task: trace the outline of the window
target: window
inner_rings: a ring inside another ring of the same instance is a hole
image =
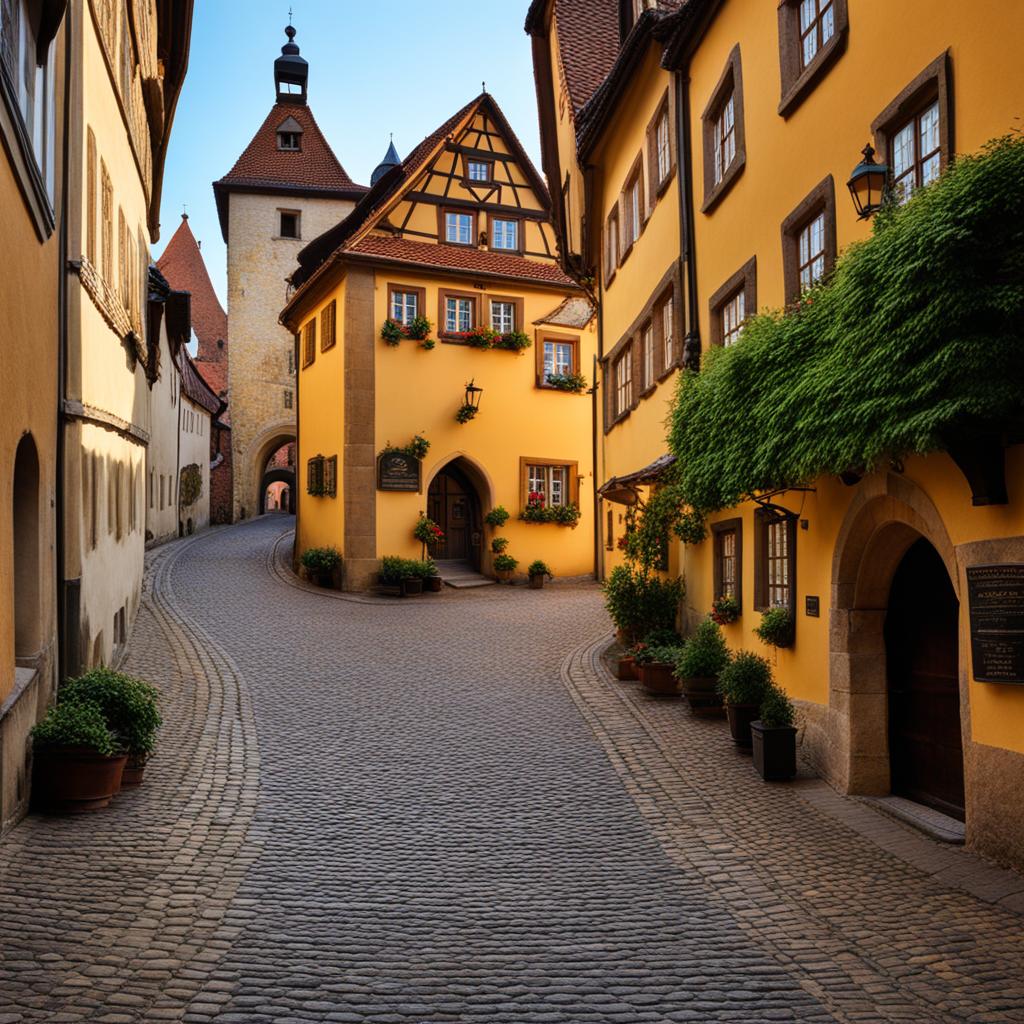
[[[327,351],[336,344],[336,300],[332,300],[322,311],[320,317],[321,352]]]
[[[578,348],[579,342],[577,337],[554,335],[548,335],[540,339],[537,348],[537,363],[538,386],[548,386],[548,376],[555,374],[572,374],[578,372]]]
[[[304,326],[302,334],[303,340],[303,354],[302,365],[304,369],[309,366],[314,362],[316,354],[316,343],[317,323],[316,318],[312,319]]]
[[[799,300],[803,293],[823,279],[834,266],[836,254],[835,201],[833,178],[829,176],[812,191],[785,220],[782,227],[783,247],[783,261],[786,301],[791,303]]]
[[[285,389],[283,394],[284,400],[284,409],[293,409],[293,392],[289,389]]]
[[[641,330],[641,392],[645,392],[655,384],[654,363],[655,351],[653,325],[648,322]]]
[[[289,347],[287,354],[287,375],[294,375],[296,367],[295,366],[295,355],[294,348]]]
[[[127,248],[128,244],[128,233],[127,224],[122,208],[119,207],[118,214],[118,294],[122,306],[127,309],[129,301],[129,288],[127,276],[128,258]]]
[[[795,517],[785,515],[769,510],[761,510],[756,513],[756,606],[759,611],[772,607],[794,608],[795,564],[795,548],[796,544]]]
[[[715,598],[726,596],[731,597],[741,604],[742,574],[742,519],[735,518],[711,525],[714,553],[713,582]]]
[[[614,526],[614,511],[610,506],[606,513],[605,544],[605,549],[609,551],[613,551],[615,547]]]
[[[515,303],[511,301],[501,300],[490,300],[490,325],[492,329],[503,334],[516,330]]]
[[[615,273],[620,261],[619,256],[619,218],[617,205],[606,219],[605,238],[605,278],[606,284],[610,282]]]
[[[562,506],[578,503],[577,478],[577,463],[552,459],[530,458],[522,458],[520,463],[522,487],[523,491],[521,498],[524,508],[531,495],[540,495],[545,506]]]
[[[321,454],[307,460],[307,493],[314,496],[322,496],[325,492],[325,459]]]
[[[453,335],[469,331],[477,325],[477,302],[478,296],[461,292],[448,292],[441,290],[440,295],[440,311],[439,320],[443,334]]]
[[[643,204],[643,179],[642,158],[638,157],[630,174],[623,192],[624,227],[623,248],[622,257],[626,255],[640,235],[643,224],[644,209]]]
[[[101,191],[102,264],[102,277],[107,286],[112,288],[114,283],[113,278],[113,192],[112,183],[105,163],[101,158],[100,163]]]
[[[299,151],[301,147],[300,141],[301,137],[300,133],[292,131],[280,131],[278,134],[278,149],[286,151]]]
[[[463,213],[447,211],[444,215],[444,240],[449,243],[463,245],[475,245],[475,216],[471,213]]]
[[[667,90],[647,128],[647,157],[650,180],[649,184],[648,209],[652,210],[658,199],[669,182],[674,165],[674,135],[671,115],[672,109]]]
[[[86,203],[86,257],[95,269],[97,253],[96,220],[97,210],[97,171],[96,164],[97,158],[95,136],[91,127],[87,129]]]
[[[469,181],[484,182],[489,182],[492,177],[492,162],[478,159],[467,159],[465,167],[465,176]]]
[[[630,411],[632,404],[632,348],[628,344],[624,351],[616,360],[613,365],[614,399],[614,415],[617,419]]]
[[[740,290],[723,305],[721,313],[722,319],[721,331],[722,335],[722,344],[727,347],[738,341],[741,334],[746,315],[744,291]]]
[[[704,198],[701,211],[709,212],[724,195],[745,165],[745,142],[740,52],[738,44],[732,51],[722,74],[702,115],[704,155]]]
[[[519,251],[519,224],[517,220],[491,218],[491,237],[490,248],[495,249]]]
[[[331,497],[336,497],[337,493],[337,456],[333,456],[324,460],[323,467],[324,478],[323,481],[325,495]]]
[[[676,349],[675,340],[674,309],[674,297],[670,294],[661,307],[660,313],[663,353],[663,370],[667,370],[674,365]]]
[[[279,238],[297,239],[301,239],[300,228],[300,213],[296,211],[282,211],[279,211]]]
[[[740,337],[745,321],[757,308],[756,291],[756,258],[752,258],[727,280],[712,296],[709,303],[709,318],[712,344],[728,346],[734,344]]]
[[[952,151],[950,131],[951,120],[950,65],[948,54],[942,54],[912,81],[872,124],[876,150],[884,154],[891,173],[892,188],[899,202],[907,202],[915,189],[926,185],[937,178],[948,162]]]
[[[778,5],[780,61],[782,89],[778,113],[786,118],[794,111],[826,69],[839,57],[845,46],[848,22],[847,13],[847,0],[783,0]]]
[[[399,284],[389,284],[389,315],[396,323],[409,324],[416,317],[425,313],[425,289]]]

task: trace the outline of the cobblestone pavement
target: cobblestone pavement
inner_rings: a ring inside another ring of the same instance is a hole
[[[677,705],[651,703],[607,676],[598,656],[608,625],[595,587],[491,588],[398,602],[349,601],[284,583],[272,555],[287,520],[268,518],[171,544],[154,554],[127,665],[162,686],[166,726],[143,788],[122,794],[107,812],[81,819],[30,818],[0,843],[0,1022],[288,1022],[637,1024],[641,1022],[1024,1021],[1024,927],[1004,881],[966,852],[942,849],[816,782],[766,787],[724,741],[719,724],[691,721]]]

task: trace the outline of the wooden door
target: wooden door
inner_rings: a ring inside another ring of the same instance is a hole
[[[944,563],[932,545],[922,538],[907,551],[893,578],[885,627],[889,709],[889,738],[892,792],[932,807],[963,821],[964,817],[964,780],[959,688],[959,654],[958,650],[959,604]]]
[[[450,471],[445,471],[437,475],[431,484],[428,493],[428,516],[435,521],[445,534],[445,541],[434,549],[433,555],[436,559],[453,560],[467,560],[476,563],[474,540],[478,529],[475,525],[475,496],[470,485],[458,475]]]

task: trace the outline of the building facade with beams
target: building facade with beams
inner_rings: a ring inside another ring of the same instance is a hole
[[[196,342],[194,365],[203,381],[218,399],[226,405],[228,400],[229,353],[227,316],[214,290],[201,251],[201,243],[196,240],[190,228],[187,214],[183,214],[181,222],[157,262],[157,267],[172,289],[189,293],[192,334]],[[210,483],[208,496],[210,521],[214,523],[231,522],[233,490],[230,408],[224,408],[218,415],[214,409],[209,438]]]
[[[498,532],[522,570],[539,558],[558,576],[589,575],[594,567],[592,432],[593,312],[585,290],[568,279],[558,266],[547,190],[491,95],[478,96],[420,142],[402,162],[392,150],[374,174],[374,185],[351,214],[303,248],[282,322],[295,335],[298,366],[298,513],[296,555],[311,547],[335,546],[344,557],[344,586],[355,591],[370,587],[384,555],[419,557],[421,549],[412,532],[423,511],[441,527],[445,540],[430,549],[434,557],[490,574],[495,556],[486,515],[501,506],[510,516]],[[418,435],[430,443],[421,460],[401,452]]]
[[[630,503],[643,502],[670,456],[663,419],[673,389],[672,372],[649,392],[648,323],[657,331],[657,268],[678,262],[675,356],[696,371],[720,348],[726,366],[742,362],[744,324],[759,310],[796,310],[808,288],[826,287],[839,256],[872,234],[846,187],[866,142],[886,169],[891,194],[902,201],[1019,124],[1024,82],[1013,44],[1024,26],[1016,6],[992,6],[984,20],[962,7],[910,2],[878,19],[845,0],[795,0],[766,5],[738,0],[691,0],[684,4],[535,0],[525,26],[533,38],[544,158],[566,271],[597,282],[602,313],[600,337],[602,526],[609,526]],[[1024,456],[1005,422],[941,442],[931,454],[900,457],[779,488],[748,487],[749,500],[709,513],[709,537],[699,544],[672,544],[669,568],[686,576],[685,621],[692,626],[722,594],[736,599],[742,614],[724,629],[730,645],[763,653],[800,710],[803,749],[833,784],[847,793],[901,796],[965,821],[967,843],[996,859],[1024,865],[1024,816],[1014,795],[1024,782],[1024,691],[1012,665],[994,675],[978,625],[984,604],[983,569],[1011,582],[1024,570],[1024,498],[1019,487]],[[794,632],[790,646],[768,648],[755,634],[763,610],[787,608]],[[665,103],[675,184],[658,196],[664,161],[658,118]],[[665,201],[678,204],[677,239],[657,221]],[[793,444],[813,438],[814,426],[795,418],[788,427]]]
[[[6,494],[0,509],[0,833],[17,821],[27,808],[30,774],[28,733],[53,693],[58,674],[57,511],[61,484],[57,454],[57,395],[59,367],[61,229],[65,210],[61,153],[67,98],[64,66],[66,5],[13,2],[0,6],[0,236],[0,311],[0,477]]]
[[[301,248],[343,218],[367,190],[351,180],[324,137],[308,103],[308,67],[294,40],[295,28],[287,26],[288,39],[274,65],[275,102],[264,121],[230,171],[214,184],[220,224],[227,248],[229,369],[233,487],[232,520],[262,513],[270,479],[268,465],[279,450],[295,441],[296,419],[295,405],[296,373],[291,335],[277,323],[280,309],[287,300],[287,280]]]

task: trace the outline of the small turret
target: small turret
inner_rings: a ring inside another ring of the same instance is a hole
[[[377,183],[386,173],[394,167],[401,164],[401,160],[391,140],[387,153],[383,159],[372,172],[370,180],[371,187]]]
[[[292,103],[306,105],[307,99],[308,64],[300,55],[300,48],[293,42],[297,30],[290,24],[284,29],[289,41],[282,48],[280,57],[274,61],[274,74],[277,97],[277,102]]]

